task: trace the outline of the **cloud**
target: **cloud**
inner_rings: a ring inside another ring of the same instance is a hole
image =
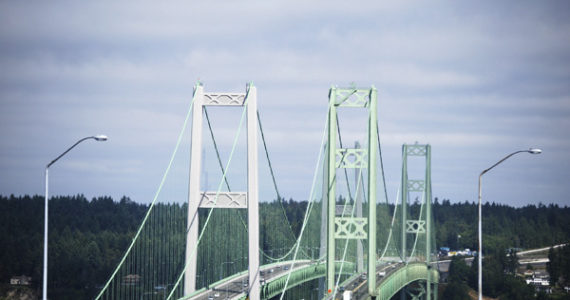
[[[377,86],[379,93],[379,124],[390,194],[395,194],[399,180],[401,143],[430,142],[434,150],[434,183],[445,196],[460,201],[469,196],[470,178],[489,162],[511,150],[538,144],[546,149],[543,157],[537,159],[545,168],[533,166],[539,191],[551,190],[546,198],[563,200],[567,190],[560,180],[570,175],[566,159],[570,108],[568,63],[570,59],[568,4],[564,1],[545,2],[459,3],[449,1],[392,3],[367,1],[356,4],[340,1],[307,3],[298,1],[256,2],[119,2],[105,1],[78,3],[71,1],[40,3],[5,1],[0,4],[0,134],[9,138],[0,141],[0,193],[42,193],[42,166],[68,144],[87,134],[106,133],[111,137],[107,145],[86,145],[61,165],[68,177],[81,172],[104,174],[108,178],[88,177],[99,189],[75,179],[73,188],[62,185],[58,191],[128,194],[140,199],[148,199],[168,162],[189,105],[193,86],[198,79],[204,82],[206,91],[244,91],[246,82],[253,81],[258,89],[259,108],[270,153],[286,197],[306,198],[326,119],[328,89],[333,85]],[[221,112],[214,121],[216,136],[226,158],[235,132],[237,113]],[[357,113],[342,115],[343,139],[347,146],[363,136],[365,118]],[[507,203],[526,203],[533,200],[499,190],[497,195]],[[523,173],[530,166],[513,167],[511,173]],[[187,134],[182,147],[187,154],[190,139]],[[535,184],[521,179],[530,188]],[[177,167],[183,175],[187,167]]]

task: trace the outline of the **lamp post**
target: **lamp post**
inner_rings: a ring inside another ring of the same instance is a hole
[[[528,150],[522,150],[516,151],[506,156],[496,163],[490,167],[482,171],[479,176],[478,201],[478,245],[479,247],[477,257],[478,255],[478,299],[482,300],[482,222],[481,189],[481,179],[483,175],[498,165],[512,156],[516,154],[526,152],[532,154],[540,154],[543,150],[536,148],[531,148]]]
[[[96,136],[92,136],[86,137],[81,139],[48,164],[45,169],[45,192],[44,215],[44,242],[43,265],[43,282],[42,299],[47,300],[47,290],[48,250],[48,185],[49,177],[48,171],[49,167],[80,143],[84,141],[89,139],[93,139],[97,141],[105,141],[109,138],[105,135],[98,135]]]

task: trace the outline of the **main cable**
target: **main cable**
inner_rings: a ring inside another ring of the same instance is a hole
[[[258,122],[265,151],[273,181],[277,196],[279,202],[284,216],[287,223],[289,227],[292,238],[295,240],[295,236],[290,222],[286,214],[282,201],[283,199],[280,195],[278,190],[274,173],[268,152],[264,134],[262,127],[259,112],[257,110]],[[211,124],[207,110],[204,106],[204,110],[208,126],[218,162],[222,175],[225,171],[222,162],[220,153]],[[270,260],[275,261],[281,261],[290,254],[291,254],[295,247],[294,243],[291,248],[281,257],[276,258],[268,255],[261,247],[260,251],[262,255]],[[247,226],[244,219],[242,215],[238,213],[242,224],[247,233]],[[231,190],[228,180],[225,177],[225,182],[228,189],[231,193]]]
[[[286,290],[292,273],[297,256],[299,248],[300,243],[310,214],[312,209],[313,203],[314,190],[317,178],[318,173],[318,169],[321,159],[321,157],[324,151],[322,150],[325,142],[325,138],[328,126],[327,127],[328,121],[328,116],[326,120],[319,150],[319,154],[317,159],[317,163],[315,167],[314,175],[312,184],[311,189],[309,195],[309,202],[306,209],[304,219],[300,233],[296,243],[296,247],[293,259],[293,262],[287,275],[287,278],[284,285],[280,298],[280,300],[283,300],[284,295]]]

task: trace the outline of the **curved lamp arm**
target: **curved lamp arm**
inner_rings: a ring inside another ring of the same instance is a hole
[[[507,159],[514,155],[519,153],[526,152],[533,154],[538,154],[542,153],[542,150],[537,148],[531,148],[528,150],[522,150],[516,151],[508,155],[490,167],[481,172],[480,177]]]
[[[105,135],[99,135],[95,136],[91,136],[83,138],[78,141],[64,152],[48,164],[47,163],[46,169],[48,168],[58,160],[66,154],[76,146],[80,143],[84,141],[89,139],[93,139],[97,141],[105,141],[109,138]]]

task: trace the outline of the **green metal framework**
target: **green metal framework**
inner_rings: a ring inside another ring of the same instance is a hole
[[[380,283],[377,288],[377,295],[376,299],[381,300],[386,300],[390,299],[399,291],[404,287],[415,281],[421,281],[430,282],[436,285],[439,281],[439,274],[437,270],[430,267],[424,263],[409,263],[388,276],[382,281]],[[435,297],[437,299],[437,291]]]
[[[290,289],[309,281],[324,277],[327,270],[324,262],[319,264],[313,264],[293,271],[287,288]],[[270,299],[282,293],[287,277],[288,276],[284,275],[273,280],[262,286],[261,291],[261,299]],[[356,271],[356,267],[355,263],[345,262],[341,269],[342,262],[335,262],[335,271],[345,275],[353,275]]]
[[[320,263],[310,264],[292,271],[291,276],[287,285],[287,289],[290,289],[309,281],[324,277],[326,273],[326,266],[324,262]],[[280,276],[272,279],[261,287],[261,299],[270,299],[281,294],[287,280],[287,273],[285,273]],[[344,266],[341,262],[336,262],[335,265],[336,271],[344,275],[353,275],[356,271],[356,264],[349,262],[344,262]],[[212,286],[216,286],[232,280],[247,273],[244,271],[214,283]],[[201,289],[190,296],[195,296],[205,291],[205,289]],[[247,299],[247,295],[243,295],[236,299]]]
[[[408,252],[407,243],[408,235],[415,235],[416,239],[422,236],[425,240],[425,253],[422,254],[415,252],[417,256],[424,256],[424,266],[431,269],[432,247],[432,242],[434,234],[432,220],[432,212],[431,171],[431,147],[429,144],[421,145],[416,143],[412,145],[403,144],[402,149],[402,170],[401,217],[401,250],[402,260],[407,263],[413,257],[408,257]],[[417,220],[408,220],[408,214],[407,209],[409,201],[408,197],[410,192],[421,193],[425,203],[425,212],[420,214]],[[416,156],[425,157],[425,173],[423,179],[408,179],[408,156]],[[437,278],[432,274],[438,274],[436,269],[434,272],[428,272],[425,281],[425,293],[426,299],[437,299],[437,288],[432,292],[432,284],[437,284]],[[413,256],[413,249],[409,254]],[[406,295],[402,294],[402,300]]]
[[[376,300],[390,299],[399,291],[413,282],[427,282],[428,280],[433,284],[439,283],[439,274],[436,269],[430,268],[424,263],[418,262],[404,265],[389,274],[381,280],[376,288]],[[288,289],[295,287],[309,281],[323,277],[326,273],[326,265],[323,263],[308,265],[293,271],[288,285]],[[261,299],[270,299],[281,294],[287,275],[283,275],[270,281],[261,287]],[[350,275],[356,272],[356,266],[352,263],[345,262],[342,271],[342,275]],[[242,272],[219,282],[215,285],[228,281],[246,273]],[[341,262],[335,262],[335,270],[341,273]],[[242,295],[239,299],[246,299],[246,295]],[[371,299],[370,295],[367,299]]]
[[[378,146],[377,115],[377,91],[373,86],[369,89],[355,88],[342,88],[332,87],[329,92],[328,138],[327,147],[328,152],[327,181],[327,224],[326,289],[328,293],[332,293],[335,288],[335,239],[367,239],[368,249],[368,270],[369,278],[368,291],[370,295],[374,295],[376,280],[375,274],[376,250],[376,205],[371,205],[376,203],[376,174]],[[368,189],[367,193],[369,206],[368,219],[360,218],[337,218],[335,213],[336,201],[336,168],[368,168]],[[368,127],[368,149],[353,148],[337,149],[336,139],[337,133],[337,111],[338,107],[348,107],[365,108],[369,110]],[[343,229],[348,227],[357,228],[353,233]],[[340,227],[340,232],[335,227]],[[368,229],[364,229],[367,224]]]

